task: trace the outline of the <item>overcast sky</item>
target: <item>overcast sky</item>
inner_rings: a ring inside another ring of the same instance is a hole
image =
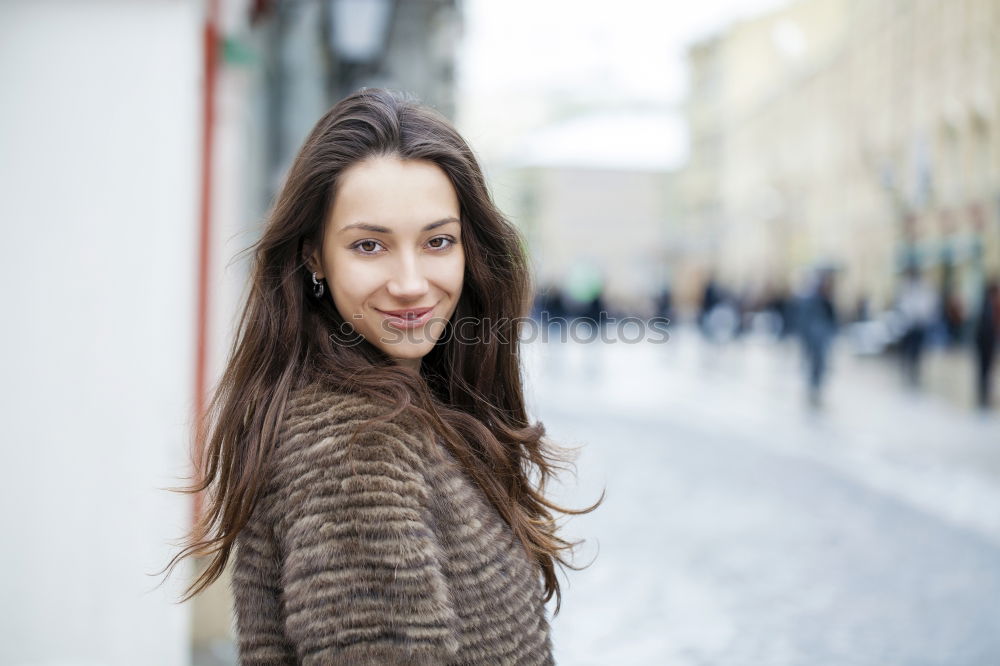
[[[577,143],[570,131],[553,140],[551,128],[553,105],[564,102],[614,108],[613,114],[620,119],[623,109],[644,107],[644,121],[648,126],[649,113],[660,113],[666,120],[655,151],[671,153],[673,162],[685,151],[676,144],[683,143],[683,122],[667,118],[686,93],[685,47],[739,19],[755,16],[787,3],[785,0],[536,0],[464,0],[465,28],[458,66],[459,122],[489,159],[496,159],[503,148],[533,142],[529,135],[543,130],[546,146]],[[635,144],[635,149],[646,152],[634,159],[647,162],[653,147]],[[607,156],[616,162],[632,159],[627,155]],[[623,143],[608,137],[607,146]],[[601,153],[595,141],[594,152]]]
[[[684,49],[691,42],[719,30],[735,20],[756,15],[786,3],[782,0],[613,0],[465,0],[466,33],[459,65],[459,88],[467,94],[513,90],[559,90],[602,86],[612,95],[663,103],[679,100],[685,88]]]

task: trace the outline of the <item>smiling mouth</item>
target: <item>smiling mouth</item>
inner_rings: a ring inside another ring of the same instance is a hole
[[[428,313],[433,310],[433,305],[432,307],[420,308],[415,308],[407,310],[388,311],[384,310],[377,310],[381,313],[395,318],[407,320],[413,320],[422,318]]]
[[[377,311],[384,316],[387,323],[395,328],[401,328],[405,329],[421,327],[429,320],[434,310],[434,306],[426,308],[416,308],[408,310],[394,311],[384,311],[376,308]]]

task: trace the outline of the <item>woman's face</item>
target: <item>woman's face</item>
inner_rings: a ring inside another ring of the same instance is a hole
[[[464,254],[461,242],[460,208],[455,190],[443,170],[432,162],[421,160],[402,160],[394,156],[378,156],[359,162],[341,173],[320,250],[314,250],[308,261],[310,269],[326,279],[337,310],[364,338],[400,363],[416,368],[441,336],[458,303],[464,276]]]

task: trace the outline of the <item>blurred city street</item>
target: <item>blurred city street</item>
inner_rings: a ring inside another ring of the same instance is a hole
[[[692,330],[674,329],[666,344],[551,343],[526,345],[529,400],[553,439],[565,446],[581,446],[576,483],[569,474],[552,494],[571,508],[588,505],[606,488],[606,501],[596,512],[567,521],[564,535],[585,540],[574,561],[591,567],[566,574],[563,611],[552,623],[558,664],[769,664],[922,664],[1000,664],[1000,421],[995,413],[965,411],[937,397],[903,389],[896,371],[884,360],[854,358],[835,347],[828,393],[821,409],[808,408],[796,348],[767,340],[746,340],[723,347],[706,343]]]
[[[289,253],[277,291],[257,284],[280,273],[267,267],[269,238],[301,250],[328,231],[348,166],[333,143],[322,169],[293,169],[337,103],[365,87],[398,91],[440,114],[465,141],[490,199],[468,190],[469,177],[451,178],[460,207],[463,284],[442,289],[437,271],[426,270],[428,293],[460,293],[461,311],[492,333],[529,312],[534,319],[670,321],[667,339],[636,342],[522,339],[527,411],[558,445],[578,447],[577,476],[563,474],[544,493],[567,508],[601,507],[561,523],[561,536],[583,540],[562,580],[563,604],[551,627],[560,666],[1000,666],[1000,0],[703,0],[693,3],[579,0],[175,0],[82,2],[0,1],[0,78],[9,103],[0,106],[0,178],[4,287],[10,322],[1,335],[6,467],[15,471],[3,494],[4,590],[0,666],[234,666],[238,661],[231,566],[208,578],[250,501],[242,491],[264,487],[271,426],[211,428],[213,410],[231,397],[241,407],[217,413],[279,418],[269,401],[305,372],[299,362],[350,353],[339,345],[312,350],[320,331],[343,326],[353,274],[316,296],[317,273]],[[521,414],[512,376],[490,382],[491,395],[474,395],[495,352],[447,340],[421,371],[440,399],[495,428],[494,407]],[[369,227],[383,250],[367,300],[378,309],[437,305],[437,297],[396,298],[400,224],[432,229],[437,213]],[[499,271],[494,243],[510,233],[525,251],[515,270]],[[451,159],[419,142],[411,162],[449,174]],[[253,321],[280,338],[237,354]],[[239,472],[232,509],[214,515],[221,489]],[[302,173],[325,176],[302,197],[286,195]],[[368,339],[363,352],[410,359]],[[259,380],[225,384],[239,367]],[[45,263],[36,262],[27,247],[44,247]],[[266,396],[236,394],[258,383]],[[212,582],[184,601],[192,583]]]

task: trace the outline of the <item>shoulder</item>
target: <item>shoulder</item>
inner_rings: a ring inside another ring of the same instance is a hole
[[[358,394],[335,390],[313,383],[301,388],[293,389],[289,394],[280,421],[280,434],[294,436],[323,424],[338,422],[345,422],[363,421],[379,415],[382,409],[371,400]]]
[[[269,511],[278,541],[286,552],[311,543],[322,526],[327,540],[332,532],[352,529],[352,525],[379,526],[370,528],[384,531],[388,526],[420,524],[423,510],[429,503],[433,494],[429,468],[433,438],[425,436],[405,417],[383,418],[391,412],[390,407],[358,395],[331,391],[320,387],[311,386],[291,392],[281,421],[270,474]]]
[[[415,472],[422,470],[433,448],[433,438],[411,418],[402,416],[385,419],[391,410],[389,405],[380,403],[362,395],[334,390],[314,384],[290,392],[279,424],[274,455],[274,479],[280,486],[318,469],[348,473],[363,461],[380,461],[388,466]]]

